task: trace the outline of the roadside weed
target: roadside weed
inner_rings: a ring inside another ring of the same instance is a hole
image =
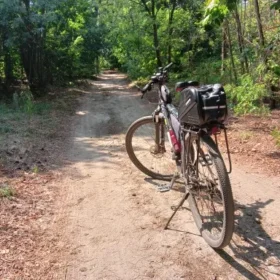
[[[32,171],[34,174],[38,174],[39,172],[39,168],[36,164],[34,167],[33,165]]]
[[[0,185],[0,198],[6,198],[10,199],[14,196],[16,195],[16,191],[10,186],[6,183]]]
[[[242,141],[247,141],[254,135],[253,132],[249,131],[241,131],[240,133],[240,137]]]

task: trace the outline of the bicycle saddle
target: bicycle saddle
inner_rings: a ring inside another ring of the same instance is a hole
[[[182,82],[177,82],[175,86],[175,90],[178,92],[182,91],[184,88],[191,87],[197,87],[199,86],[199,82],[195,81],[186,81]]]

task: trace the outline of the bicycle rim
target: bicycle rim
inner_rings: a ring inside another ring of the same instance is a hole
[[[137,168],[147,175],[151,177],[156,179],[169,180],[172,176],[176,168],[175,162],[172,159],[172,154],[170,145],[168,141],[167,136],[166,130],[163,121],[159,124],[155,124],[152,117],[151,116],[147,117],[144,117],[138,120],[131,125],[126,135],[126,149],[129,156],[131,160]],[[163,144],[159,147],[155,141],[157,131],[159,131],[159,135],[160,139],[164,139]]]
[[[211,247],[218,249],[225,247],[230,241],[232,237],[234,224],[234,207],[231,188],[229,178],[221,155],[212,139],[208,136],[204,136],[200,141],[200,145],[198,161],[198,166],[197,183],[191,190],[189,200],[191,210],[196,224],[202,236]],[[194,144],[195,147],[198,144]]]

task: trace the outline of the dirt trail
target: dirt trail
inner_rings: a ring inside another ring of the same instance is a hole
[[[213,251],[199,235],[189,211],[185,209],[179,211],[171,225],[171,230],[163,230],[163,226],[172,212],[171,207],[177,203],[182,194],[178,190],[160,194],[156,189],[156,183],[149,179],[134,167],[126,155],[124,144],[125,133],[130,123],[139,117],[151,113],[155,106],[140,99],[135,91],[127,89],[127,84],[124,76],[115,74],[102,75],[98,81],[93,82],[92,91],[81,97],[81,107],[77,113],[73,143],[66,158],[70,164],[65,170],[64,191],[66,195],[61,202],[62,210],[60,214],[61,228],[60,236],[69,249],[69,254],[63,257],[67,259],[67,264],[57,279],[77,280],[82,279],[179,279],[279,279],[280,275],[279,257],[280,253],[280,189],[279,178],[270,178],[247,171],[243,166],[235,166],[231,179],[236,206],[236,230],[231,245],[221,252]]]

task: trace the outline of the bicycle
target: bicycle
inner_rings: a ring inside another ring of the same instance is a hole
[[[183,179],[185,190],[184,195],[165,226],[165,230],[179,209],[187,199],[195,222],[201,235],[210,246],[216,249],[221,249],[228,245],[232,237],[234,228],[234,205],[229,177],[228,174],[232,170],[226,130],[224,123],[227,114],[227,110],[224,91],[221,85],[211,85],[200,87],[198,82],[189,81],[177,83],[176,90],[182,94],[178,111],[172,103],[171,93],[166,85],[168,77],[168,70],[172,63],[161,69],[152,77],[148,84],[141,89],[142,97],[156,84],[158,85],[158,105],[152,115],[141,118],[132,123],[126,134],[126,148],[129,158],[138,169],[152,178],[162,180],[171,180],[170,184],[159,185],[159,191],[170,191],[178,178]],[[230,167],[230,171],[228,172],[218,147],[217,134],[224,132]],[[165,143],[170,142],[170,149]],[[210,106],[214,101],[216,106]]]

